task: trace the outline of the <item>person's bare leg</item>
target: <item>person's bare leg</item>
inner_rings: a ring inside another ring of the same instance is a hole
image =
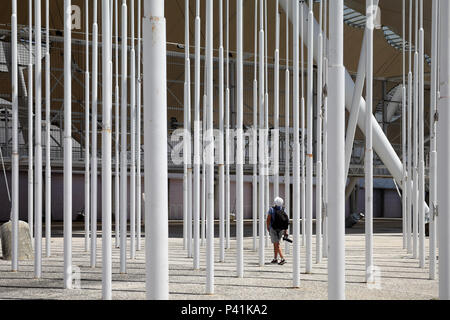
[[[278,253],[279,243],[274,243],[274,259],[277,259],[278,255]]]
[[[281,247],[278,242],[278,253],[281,259],[283,260],[284,258],[284,256],[283,256]]]

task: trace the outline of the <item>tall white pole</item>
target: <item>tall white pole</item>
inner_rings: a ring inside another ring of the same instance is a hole
[[[120,245],[120,158],[119,154],[120,140],[120,130],[119,111],[120,105],[119,82],[119,46],[118,19],[119,13],[118,0],[115,0],[115,35],[116,39],[115,58],[115,163],[115,177],[114,186],[115,202],[114,206],[115,210],[115,245],[117,249]]]
[[[305,216],[306,220],[306,264],[305,268],[307,273],[312,272],[312,231],[313,197],[313,120],[313,53],[313,24],[314,20],[312,0],[309,1],[308,26],[308,62],[307,66],[308,70],[307,89],[307,144],[306,167],[306,212]]]
[[[46,249],[46,257],[50,257],[51,253],[51,156],[50,152],[51,144],[50,131],[51,127],[50,118],[50,97],[51,93],[50,84],[50,51],[49,28],[49,0],[46,0],[46,39],[45,70],[45,80],[46,102],[46,112],[45,110],[46,118],[46,168],[45,197],[45,227]]]
[[[243,0],[236,0],[237,20],[237,42],[236,46],[237,50],[237,83],[237,129],[236,127],[237,135],[236,168],[237,179],[236,194],[236,227],[237,249],[237,269],[236,271],[237,277],[242,278],[244,275],[244,254],[243,250],[244,234],[243,226],[244,208],[244,181],[243,171],[244,161],[243,124],[243,88],[244,84],[243,79],[243,9]]]
[[[42,274],[42,57],[41,6],[41,0],[35,0],[35,68],[36,72],[35,81],[35,88],[36,92],[35,99],[36,110],[35,119],[35,182],[36,186],[35,191],[35,262],[34,269],[36,278],[41,278]]]
[[[33,28],[32,23],[33,9],[33,4],[32,0],[28,0],[29,8],[28,12],[29,18],[29,53],[28,76],[28,221],[30,232],[32,238],[34,235],[34,204],[33,200],[34,198],[34,194],[33,161],[33,47],[32,43],[33,37]]]
[[[92,121],[91,128],[92,126],[91,140],[92,144],[91,161],[91,249],[90,260],[91,268],[95,268],[97,260],[97,198],[98,194],[97,189],[98,175],[97,170],[98,166],[97,153],[97,131],[98,125],[97,121],[98,115],[98,26],[97,22],[98,10],[98,5],[97,0],[94,0],[93,7],[92,55]]]
[[[145,205],[146,261],[146,281],[147,299],[168,299],[169,294],[168,289],[169,280],[168,275],[168,200],[167,147],[167,113],[166,108],[167,104],[166,71],[166,24],[164,16],[164,0],[159,0],[144,2],[144,17],[143,24],[144,48],[143,52],[144,76],[144,123],[149,124],[144,126],[144,135],[145,151],[144,155],[146,202],[153,205]],[[152,152],[159,149],[158,153]]]
[[[191,249],[191,242],[188,236],[188,177],[187,179],[188,171],[187,155],[188,143],[187,121],[188,115],[188,104],[189,106],[187,88],[188,71],[189,49],[189,0],[185,0],[185,27],[184,31],[185,35],[185,47],[184,90],[183,124],[184,128],[183,149],[183,247],[187,252],[187,256],[190,257]]]
[[[141,0],[138,0],[137,20],[138,20],[137,57],[137,65],[136,84],[137,88],[136,109],[136,142],[137,146],[136,155],[137,177],[136,194],[136,238],[137,236],[136,244],[136,248],[139,252],[141,249],[141,240],[142,208],[142,194],[141,187],[142,183],[141,170],[141,111],[142,107],[141,98],[142,87],[141,82],[141,54],[142,50],[141,43],[142,42],[141,37]]]
[[[440,95],[438,105],[439,118],[437,130],[437,150],[439,150],[437,160],[437,172],[439,172],[437,179],[438,186],[437,191],[439,210],[439,298],[442,300],[450,300],[450,217],[449,213],[450,207],[450,200],[448,196],[450,189],[450,173],[448,164],[450,161],[450,154],[448,141],[450,137],[450,84],[447,80],[450,76],[450,62],[448,58],[450,55],[450,3],[447,1],[439,1],[439,8],[440,15],[439,20],[440,27],[439,32],[439,56],[439,78],[444,80],[439,86]]]
[[[135,43],[135,35],[134,28],[135,24],[134,19],[135,12],[134,7],[134,0],[131,0],[130,7],[130,17],[131,15],[130,24],[131,39],[130,62],[130,143],[131,147],[130,164],[130,193],[129,197],[130,205],[130,259],[134,260],[136,252],[136,80],[135,82],[136,74],[136,66]]]
[[[11,270],[12,272],[18,271],[18,248],[19,230],[18,226],[19,222],[19,188],[18,190],[19,182],[19,163],[18,140],[18,67],[17,44],[17,0],[12,0],[12,6],[11,23],[12,27],[11,34],[11,49],[12,91],[12,123],[13,127],[12,142],[12,197],[11,201],[12,207],[11,213],[12,229],[12,247]]]
[[[323,216],[323,256],[325,259],[328,255],[328,95],[324,95],[323,108],[323,212],[321,213]],[[324,73],[323,77],[324,81],[324,87],[326,86],[328,89],[328,48],[327,41],[324,41],[324,58],[323,67]],[[328,9],[328,4],[327,0],[325,0],[324,5],[324,39],[328,39],[327,33]]]
[[[186,169],[186,204],[185,202],[186,210],[186,233],[188,257],[192,257],[192,176],[191,153],[191,149],[190,145],[191,141],[191,95],[190,78],[189,39],[189,0],[185,0],[185,5],[185,100],[184,117],[185,115],[184,124],[185,129],[184,148],[184,162]]]
[[[226,75],[225,114],[225,126],[226,134],[225,132],[226,144],[226,179],[225,194],[226,236],[226,248],[229,249],[230,247],[230,214],[231,210],[230,203],[230,150],[230,101],[229,74],[229,0],[227,0],[226,5],[226,66]]]
[[[418,113],[419,125],[418,132],[419,136],[418,145],[419,150],[418,167],[418,185],[419,193],[418,197],[419,213],[418,217],[419,223],[419,266],[424,269],[425,265],[425,209],[424,205],[425,195],[425,184],[424,149],[424,40],[423,17],[423,0],[420,0],[420,18],[419,41],[419,108]]]
[[[104,300],[112,300],[112,245],[111,241],[112,225],[112,159],[111,155],[112,151],[112,123],[111,119],[112,105],[112,63],[111,46],[110,7],[110,0],[102,0],[102,44],[102,68],[103,72],[102,83],[103,90],[102,99],[103,110],[102,119],[102,296]]]
[[[317,85],[317,125],[316,129],[317,143],[316,152],[317,156],[316,165],[316,228],[316,263],[320,263],[322,258],[322,181],[322,122],[323,112],[322,107],[323,83],[323,36],[322,32],[323,18],[323,3],[320,1],[319,12],[320,20],[319,24],[320,26],[318,54]]]
[[[306,137],[305,128],[305,106],[304,83],[304,76],[305,72],[304,63],[304,47],[303,43],[307,41],[304,40],[304,10],[302,3],[299,8],[300,12],[300,18],[299,22],[300,26],[300,36],[301,40],[299,46],[300,44],[300,76],[301,80],[300,87],[301,85],[300,112],[300,116],[301,120],[300,127],[301,134],[300,143],[300,179],[301,183],[300,192],[300,212],[301,224],[302,246],[306,245],[305,244],[306,238],[306,219],[305,215],[306,211],[306,190],[305,167],[305,135]]]
[[[127,42],[127,7],[126,0],[123,0],[122,5],[122,42],[121,49],[122,53],[121,60],[121,83],[122,87],[121,100],[121,143],[120,162],[121,166],[120,181],[120,251],[120,273],[126,273],[126,264],[127,226],[128,215],[127,204],[127,188],[128,172],[127,167],[128,163],[127,156],[127,111],[128,107],[127,90],[127,63],[128,59],[127,54],[128,49]]]
[[[415,0],[415,41],[414,64],[414,83],[413,92],[414,96],[413,111],[413,133],[414,131],[413,140],[413,184],[413,258],[418,258],[418,213],[419,209],[418,204],[418,135],[418,126],[419,118],[418,120],[419,98],[418,92],[419,84],[419,69],[418,62],[419,64],[418,45],[418,0]]]
[[[300,166],[299,133],[299,99],[300,95],[299,88],[299,4],[297,0],[293,5],[294,16],[293,23],[293,125],[294,129],[293,154],[293,287],[297,289],[300,285]]]
[[[214,294],[214,160],[213,127],[213,42],[213,1],[211,0],[206,2],[206,53],[207,75],[206,79],[207,95],[207,119],[206,144],[206,221],[206,293],[209,294]]]
[[[365,135],[366,139],[365,162],[365,251],[366,283],[374,283],[373,272],[373,157],[372,134],[372,123],[373,97],[373,40],[374,18],[376,15],[372,0],[366,0],[366,74],[366,103],[367,107],[366,116],[366,128]]]
[[[285,206],[288,216],[292,219],[292,214],[290,211],[290,186],[291,182],[290,175],[290,158],[291,160],[290,151],[290,83],[289,60],[289,23],[288,14],[290,5],[288,1],[286,11],[287,9],[286,18],[286,59],[285,82],[285,176],[284,174],[285,182]],[[285,242],[285,253],[288,254],[289,253],[290,245],[288,242]],[[288,229],[288,235],[290,232],[291,226]]]
[[[403,167],[402,194],[402,225],[403,245],[403,249],[407,248],[406,218],[407,214],[407,173],[407,154],[406,147],[407,149],[406,140],[407,140],[406,131],[407,116],[406,111],[407,106],[406,103],[406,96],[405,61],[406,33],[405,35],[406,23],[406,7],[405,0],[402,0],[402,35],[403,39],[402,46],[402,66],[403,70],[402,95],[402,163]]]
[[[86,253],[89,249],[89,243],[90,237],[89,233],[90,209],[90,144],[90,86],[89,59],[89,0],[86,0],[85,3],[86,24],[85,25],[86,30],[85,49],[85,91],[85,175],[84,179],[85,185],[85,213],[84,221],[85,233],[85,248]]]
[[[260,20],[259,43],[259,116],[259,265],[264,267],[265,243],[266,228],[264,207],[265,209],[265,200],[264,196],[265,192],[265,171],[264,165],[265,161],[264,126],[264,89],[265,85],[264,76],[264,40],[263,17],[264,5],[263,0],[260,0]]]
[[[436,246],[436,242],[437,238],[436,234],[437,218],[436,214],[437,202],[437,191],[436,186],[437,174],[436,167],[437,163],[436,150],[436,122],[437,100],[437,65],[438,67],[437,54],[438,26],[439,10],[439,0],[433,0],[432,7],[432,44],[431,48],[432,62],[431,69],[430,110],[430,176],[429,180],[430,200],[430,212],[429,235],[429,278],[433,281],[436,277]]]
[[[220,248],[219,261],[224,263],[225,259],[225,187],[224,164],[224,88],[224,59],[223,36],[223,0],[219,0],[219,5],[219,69],[219,139],[218,143],[219,151],[218,149],[219,161],[218,165],[219,181],[219,234],[220,242],[219,244]]]
[[[345,82],[343,60],[343,0],[336,0],[329,3],[329,23],[330,27],[329,74],[330,78],[329,85],[329,96],[334,105],[329,111],[329,117],[334,120],[329,122],[329,157],[328,161],[329,175],[329,192],[328,196],[329,216],[329,248],[328,271],[328,299],[345,299],[345,229],[344,225],[345,217],[345,153],[344,155],[345,145],[344,129],[345,123],[345,90],[344,86]]]
[[[65,0],[64,3],[64,200],[64,285],[64,289],[72,289],[72,140],[71,131],[72,127],[71,114],[71,20],[71,15],[72,11],[71,6],[71,0]]]
[[[407,212],[406,217],[407,249],[407,253],[412,253],[412,237],[411,233],[412,223],[411,215],[412,211],[412,180],[413,176],[412,165],[412,99],[413,84],[412,79],[412,11],[412,0],[410,0],[409,7],[409,46],[408,53],[409,59],[408,84],[408,88],[407,125],[407,173],[408,171],[407,180]]]
[[[193,246],[193,268],[196,270],[200,268],[200,162],[201,164],[200,151],[201,147],[200,136],[201,125],[200,118],[200,46],[200,38],[200,0],[196,0],[195,34],[195,77],[194,100],[194,174],[193,207],[193,216],[194,230],[193,239],[194,237]]]
[[[254,0],[254,21],[254,68],[253,91],[253,127],[252,142],[253,146],[252,151],[252,163],[253,167],[252,188],[252,215],[253,219],[252,223],[253,229],[253,250],[256,251],[257,249],[257,239],[258,227],[257,223],[258,219],[258,181],[257,174],[258,166],[257,162],[258,152],[258,133],[257,129],[258,97],[257,66],[258,60],[257,56],[258,48],[258,28],[257,24],[258,18],[258,0]]]
[[[274,139],[273,144],[273,156],[274,178],[274,198],[279,196],[279,131],[279,78],[279,74],[280,72],[279,67],[280,61],[279,57],[280,27],[280,20],[279,11],[278,0],[276,0],[275,5],[275,19],[276,23],[275,34],[275,51],[274,56],[275,60],[274,79],[274,129],[272,138]]]

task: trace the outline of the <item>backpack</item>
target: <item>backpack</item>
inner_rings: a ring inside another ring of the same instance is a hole
[[[287,230],[289,225],[289,218],[285,211],[283,207],[279,210],[275,207],[273,207],[275,214],[273,215],[274,219],[272,226],[273,229],[279,231],[283,230]]]

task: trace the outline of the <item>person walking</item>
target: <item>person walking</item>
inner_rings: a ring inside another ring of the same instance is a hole
[[[266,223],[274,249],[274,259],[270,262],[273,264],[277,264],[282,265],[286,263],[281,249],[280,242],[283,236],[287,237],[287,231],[289,224],[289,218],[285,211],[285,209],[283,206],[284,202],[282,198],[276,197],[274,200],[274,206],[270,208],[267,214],[267,218]],[[278,254],[280,258],[280,261],[278,261]]]

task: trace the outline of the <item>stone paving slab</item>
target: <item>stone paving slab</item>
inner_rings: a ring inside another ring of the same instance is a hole
[[[241,300],[268,299],[288,300],[293,299],[327,299],[327,259],[313,266],[312,274],[304,274],[304,247],[301,247],[301,287],[296,289],[292,289],[292,258],[290,254],[286,254],[287,264],[282,266],[269,264],[272,257],[272,248],[266,248],[266,264],[263,268],[259,266],[258,253],[252,250],[252,238],[245,238],[244,245],[245,274],[243,279],[235,277],[235,240],[231,240],[231,248],[226,251],[226,262],[218,262],[218,238],[215,247],[215,295],[205,295],[205,247],[201,247],[201,270],[192,270],[192,261],[183,249],[183,239],[172,237],[169,241],[170,279],[170,299],[186,300],[205,299]],[[428,260],[425,269],[419,268],[418,260],[411,258],[402,248],[402,234],[376,234],[374,241],[374,261],[380,272],[380,277],[374,288],[369,288],[365,282],[364,234],[346,235],[346,299],[387,299],[391,300],[404,299],[430,300],[438,298],[438,280],[428,280]],[[84,251],[84,238],[73,238],[73,264],[80,269],[80,289],[63,290],[63,238],[52,238],[52,257],[43,259],[43,279],[34,279],[34,261],[21,261],[18,272],[10,272],[10,261],[0,259],[0,299],[101,299],[101,238],[98,239],[98,257],[97,268],[91,268],[89,253]],[[145,299],[145,254],[143,250],[137,252],[136,259],[127,263],[127,274],[120,274],[119,248],[113,248],[113,299]],[[313,247],[313,258],[315,263],[315,247]]]

